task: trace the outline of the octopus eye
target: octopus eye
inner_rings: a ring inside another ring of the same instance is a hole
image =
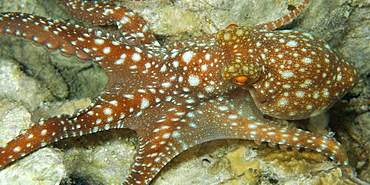
[[[238,85],[245,85],[248,79],[248,77],[246,76],[238,76],[234,78],[234,83]]]

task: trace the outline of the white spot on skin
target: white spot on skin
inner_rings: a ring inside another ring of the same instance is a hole
[[[227,106],[219,106],[218,109],[222,111],[225,111],[229,109]]]
[[[291,88],[291,85],[287,84],[285,84],[284,83],[283,88],[287,89]]]
[[[210,60],[211,56],[211,55],[207,53],[205,56],[206,61],[207,60]]]
[[[179,62],[177,61],[173,61],[172,63],[173,67],[177,68],[179,66]]]
[[[136,52],[141,53],[143,52],[142,49],[136,47],[134,48]]]
[[[171,83],[169,82],[165,82],[161,84],[163,87],[167,88],[171,86]]]
[[[328,98],[330,94],[327,88],[326,88],[324,89],[323,90],[323,97],[324,97]]]
[[[113,117],[109,117],[105,120],[108,122],[109,122],[113,121]]]
[[[162,138],[166,139],[170,138],[171,134],[170,133],[166,133],[164,134],[163,134]]]
[[[278,106],[281,106],[282,107],[287,105],[288,104],[288,100],[285,98],[281,98],[278,102]]]
[[[39,133],[43,136],[47,134],[47,130],[45,129],[43,130]]]
[[[302,59],[302,60],[305,64],[309,64],[312,63],[312,59],[310,58],[306,58],[308,57]]]
[[[250,132],[251,135],[257,135],[257,132],[255,131]]]
[[[118,64],[123,64],[127,55],[125,54],[123,54],[119,57],[121,58],[114,62],[116,63],[113,64],[120,65]]]
[[[306,79],[304,83],[300,85],[300,87],[305,88],[309,87],[308,86],[312,84],[312,80],[308,79]]]
[[[280,72],[283,78],[286,79],[294,76],[294,73],[292,71],[286,70],[287,71],[282,71]]]
[[[265,60],[266,58],[266,54],[261,54],[262,59]]]
[[[181,135],[178,131],[174,131],[172,134],[174,138],[175,136],[175,138],[180,136]]]
[[[110,108],[105,108],[103,111],[103,113],[107,115],[111,115],[112,113],[112,109]]]
[[[134,97],[134,95],[130,94],[124,94],[123,97],[131,99],[135,98]]]
[[[142,93],[146,93],[146,90],[144,89],[138,89],[137,92]]]
[[[203,71],[207,71],[208,67],[208,66],[209,65],[205,64],[201,66],[201,70]]]
[[[137,62],[141,60],[141,55],[137,53],[134,53],[131,58],[132,58],[133,61]]]
[[[236,115],[229,115],[228,118],[231,119],[237,119],[239,117]]]
[[[297,47],[298,46],[298,42],[294,40],[291,40],[287,42],[286,45],[290,47]]]
[[[189,74],[189,78],[188,81],[190,86],[198,86],[200,82],[199,76],[191,74],[190,76]]]
[[[266,36],[269,37],[275,36],[274,35],[274,33],[267,33]]]
[[[144,109],[148,107],[149,107],[149,100],[145,98],[143,98],[141,102],[140,109]]]
[[[341,81],[342,80],[342,76],[343,75],[339,74],[337,76],[337,81]]]
[[[189,112],[187,115],[187,117],[193,118],[194,116],[195,118],[195,114],[193,112]]]
[[[322,149],[326,149],[328,146],[324,144],[322,144],[320,145]]]
[[[188,51],[186,52],[182,55],[182,57],[183,61],[187,63],[189,63],[192,59],[195,54],[193,51]]]
[[[94,41],[96,44],[100,44],[98,45],[104,44],[104,40],[102,39],[94,39]]]
[[[188,92],[192,91],[188,88],[186,87],[181,88],[184,90],[182,91]]]
[[[206,86],[205,89],[208,93],[212,93],[214,91],[214,87],[212,86]]]
[[[119,65],[124,63],[124,59],[118,59],[118,60],[114,62],[114,64]]]
[[[195,100],[191,99],[189,99],[185,101],[187,102],[185,103],[193,104],[191,103],[195,103]]]
[[[125,24],[131,21],[129,18],[125,16],[126,17],[124,17],[119,21],[121,24]]]
[[[227,34],[224,34],[224,38],[225,40],[229,40],[231,35],[229,33],[225,33]]]
[[[164,72],[167,71],[167,66],[165,65],[163,65],[160,70],[160,72]]]
[[[21,147],[19,146],[18,146],[14,148],[13,151],[14,152],[15,152],[17,153],[21,151]]]
[[[109,47],[105,47],[103,50],[104,55],[105,54],[109,54],[111,52],[111,48]]]
[[[305,93],[306,92],[300,91],[296,91],[295,93],[297,97],[302,98],[304,97]]]
[[[119,105],[118,104],[118,101],[114,100],[113,101],[109,101],[109,103],[115,106]]]
[[[189,126],[193,128],[197,128],[197,125],[194,123],[190,123]]]
[[[248,128],[252,129],[256,129],[258,126],[254,124],[250,124],[249,123]]]
[[[238,36],[242,36],[243,34],[243,29],[242,31],[241,29],[236,32],[236,33]]]
[[[318,99],[320,96],[319,92],[315,92],[314,96],[312,96],[316,99]]]
[[[149,63],[145,63],[145,68],[147,68],[147,69],[151,67],[151,64]]]

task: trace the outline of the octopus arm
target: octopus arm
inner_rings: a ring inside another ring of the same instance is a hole
[[[248,91],[242,90],[240,89],[232,93],[226,98],[219,98],[216,100],[207,102],[194,111],[194,118],[188,119],[186,122],[204,126],[206,128],[198,128],[192,131],[187,131],[194,135],[198,135],[191,132],[204,131],[203,136],[213,136],[211,137],[202,137],[201,143],[212,139],[216,135],[218,139],[222,138],[227,139],[246,139],[255,141],[256,143],[267,142],[271,146],[279,145],[283,149],[290,147],[293,149],[303,148],[320,152],[342,164],[347,164],[348,162],[347,155],[339,142],[331,138],[299,129],[282,125],[276,122],[264,118],[255,105]]]
[[[318,151],[343,164],[348,164],[346,153],[338,142],[331,138],[295,128],[285,126],[273,121],[265,119],[262,114],[254,104],[249,92],[244,90],[239,89],[231,94],[212,99],[203,103],[195,109],[185,114],[183,109],[175,104],[164,104],[148,109],[144,113],[137,117],[132,117],[125,119],[126,124],[135,123],[134,128],[140,127],[140,130],[136,129],[140,137],[140,144],[135,158],[135,162],[132,167],[132,172],[126,182],[128,184],[134,184],[139,182],[149,183],[164,166],[172,159],[180,153],[198,144],[214,140],[223,139],[246,139],[255,141],[257,143],[266,142],[271,146],[279,145],[283,149],[290,147],[296,150],[302,148]]]
[[[147,25],[145,20],[138,14],[129,9],[122,6],[118,6],[112,3],[106,2],[84,1],[81,3],[76,4],[74,0],[63,0],[63,4],[70,14],[71,14],[76,18],[82,21],[98,25],[116,24],[122,33],[122,37],[126,40],[137,46],[147,44],[154,46],[159,46],[159,44],[155,38],[150,31]]]
[[[342,164],[347,164],[348,160],[345,152],[340,143],[333,139],[325,136],[313,133],[296,128],[285,126],[273,121],[264,118],[255,105],[248,91],[242,90],[237,90],[228,96],[215,99],[201,105],[195,110],[187,114],[188,116],[182,125],[183,129],[186,125],[187,134],[194,136],[203,136],[196,139],[194,144],[202,143],[216,139],[246,139],[255,141],[256,143],[267,142],[271,146],[279,145],[283,149],[290,147],[295,150],[303,148],[320,152]]]
[[[110,102],[104,101],[100,97],[92,106],[73,115],[61,115],[48,118],[42,118],[37,122],[33,123],[29,129],[23,132],[5,145],[0,147],[0,168],[4,167],[7,164],[24,156],[29,153],[34,151],[50,143],[66,138],[79,136],[99,132],[97,131],[108,130],[114,128],[122,128],[126,126],[122,124],[121,118],[122,119],[126,116],[124,111],[128,109],[121,109],[121,114],[114,114],[113,111],[117,111],[118,108],[115,102],[111,101]]]
[[[80,48],[76,48],[70,41],[64,38],[68,36],[65,31],[70,29],[74,25],[64,23],[59,21],[48,18],[41,17],[30,14],[22,13],[0,13],[0,36],[7,35],[15,36],[23,38],[27,40],[32,41],[36,44],[46,46],[46,48],[53,51],[59,49],[61,53],[68,56],[72,55],[76,55],[79,59],[91,59],[92,57]],[[73,30],[80,32],[87,29],[81,28],[75,29]]]
[[[184,133],[181,129],[187,126],[182,124],[182,118],[186,111],[184,107],[177,103],[162,103],[156,106],[147,109],[142,114],[129,117],[123,121],[128,125],[136,130],[140,138],[138,150],[134,158],[135,159],[131,169],[132,169],[131,173],[125,181],[125,184],[149,184],[152,180],[167,163],[180,153],[194,145],[192,144],[188,145],[188,141],[192,140],[188,133]]]
[[[274,30],[279,27],[283,25],[288,22],[294,18],[306,7],[310,0],[305,0],[303,3],[293,10],[288,14],[281,18],[271,22],[265,23],[260,24],[253,27],[253,29],[258,30],[264,29],[269,30]]]
[[[117,71],[124,72],[128,70],[133,58],[144,58],[145,56],[140,56],[140,54],[145,52],[146,50],[139,46],[135,47],[113,35],[104,33],[100,31],[95,31],[89,28],[84,28],[77,25],[66,23],[60,21],[28,14],[20,13],[0,13],[0,36],[4,35],[17,36],[27,40],[33,41],[35,44],[43,46],[50,50],[55,50],[59,49],[65,56],[75,55],[81,60],[91,59],[103,67],[107,73],[108,77],[113,78]],[[142,68],[138,65],[140,69]]]

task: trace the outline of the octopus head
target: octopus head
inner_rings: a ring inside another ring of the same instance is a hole
[[[350,89],[356,82],[356,73],[354,69],[334,52],[327,43],[314,37],[310,34],[289,30],[276,31],[258,30],[237,27],[223,30],[219,32],[216,38],[220,45],[225,63],[222,74],[223,79],[231,82],[241,87],[249,90],[258,108],[265,114],[277,118],[294,120],[299,119],[305,119],[319,114],[326,111]]]

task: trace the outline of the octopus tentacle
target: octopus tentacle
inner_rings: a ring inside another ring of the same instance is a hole
[[[108,62],[110,58],[106,54],[113,53],[117,55],[120,53],[125,53],[126,47],[130,45],[120,40],[116,36],[87,28],[84,28],[80,26],[62,22],[58,20],[36,16],[31,14],[19,13],[0,13],[0,35],[13,35],[32,41],[36,44],[46,46],[46,48],[53,51],[59,49],[65,56],[76,55],[81,60],[93,59],[97,61],[104,59],[105,63],[99,63],[105,68],[104,64]],[[108,69],[106,73],[110,73]]]
[[[116,71],[129,70],[130,63],[129,61],[147,58],[149,56],[141,56],[141,53],[155,57],[152,51],[147,52],[147,48],[139,46],[134,47],[118,37],[114,35],[108,34],[68,23],[60,22],[62,21],[21,13],[0,13],[0,35],[13,35],[32,41],[36,44],[46,46],[46,48],[53,51],[59,49],[61,53],[68,56],[75,55],[81,60],[92,59],[106,70],[108,77],[113,78]],[[110,67],[114,64],[115,68]]]
[[[145,20],[139,15],[131,10],[121,6],[118,6],[112,3],[104,2],[100,2],[84,1],[81,3],[76,3],[80,1],[70,0],[63,0],[63,4],[70,13],[76,18],[80,20],[94,24],[101,25],[111,24],[116,23],[118,27],[122,32],[122,35],[125,40],[129,41],[133,44],[138,46],[141,45],[149,45],[158,47],[160,45],[150,31],[147,25]]]
[[[184,137],[181,136],[183,125],[179,121],[187,111],[177,102],[172,104],[160,104],[155,107],[147,109],[142,115],[130,117],[125,120],[123,120],[129,124],[140,120],[140,124],[135,124],[135,128],[140,127],[141,129],[136,129],[138,134],[140,137],[140,146],[134,157],[135,161],[132,166],[132,172],[124,183],[129,184],[148,184],[162,168],[174,157],[182,151],[187,149],[186,145],[187,141],[181,141]]]
[[[238,89],[231,94],[208,100],[193,110],[183,115],[185,111],[174,107],[168,108],[160,106],[146,111],[144,115],[148,120],[153,119],[164,124],[154,126],[142,124],[141,127],[150,130],[154,130],[154,134],[149,136],[142,133],[137,133],[141,136],[140,143],[140,147],[138,152],[135,156],[135,162],[132,167],[133,170],[126,182],[129,184],[149,183],[154,177],[171,159],[179,154],[179,148],[183,151],[188,149],[198,144],[219,139],[244,139],[253,140],[257,143],[266,142],[271,146],[279,145],[283,150],[289,147],[296,150],[300,148],[317,151],[342,164],[348,165],[348,159],[344,150],[340,143],[333,139],[296,128],[292,128],[264,118],[257,108],[254,104],[249,92],[242,89]],[[156,117],[150,116],[153,113],[165,109],[171,114],[157,114]],[[134,119],[129,118],[129,122],[136,121]]]
[[[96,102],[86,109],[82,110],[75,114],[71,115],[62,115],[40,120],[32,125],[27,131],[11,141],[7,143],[6,148],[0,147],[0,168],[13,161],[24,156],[29,153],[42,147],[52,142],[55,142],[64,138],[73,137],[94,133],[115,128],[127,128],[138,129],[139,126],[133,124],[144,116],[150,121],[156,118],[153,118],[147,113],[141,116],[138,114],[132,118],[132,114],[135,113],[132,108],[137,106],[136,105],[135,101],[131,101],[131,104],[126,102],[126,108],[117,105],[126,101],[118,101],[115,99],[111,101],[107,101],[99,97]],[[142,125],[149,130],[155,130],[148,125]],[[148,136],[141,135],[146,139]],[[139,136],[143,133],[139,131]],[[53,138],[48,136],[53,134]],[[120,115],[115,113],[120,112]]]
[[[29,129],[14,139],[7,143],[5,147],[0,147],[0,168],[15,160],[24,156],[50,143],[66,138],[79,136],[99,132],[97,131],[108,130],[112,128],[124,128],[120,121],[116,121],[113,120],[119,120],[120,116],[122,119],[124,114],[123,112],[119,115],[113,114],[112,111],[117,111],[113,102],[103,102],[98,99],[92,106],[73,115],[61,115],[39,120],[38,122],[32,124]],[[53,134],[53,138],[49,136]],[[110,122],[114,122],[114,125]]]
[[[296,8],[293,10],[288,14],[283,17],[271,22],[260,24],[253,27],[252,29],[259,30],[263,29],[270,30],[274,30],[279,27],[288,22],[298,15],[307,5],[310,1],[311,0],[306,0]]]
[[[14,13],[11,12],[7,13],[0,13],[0,35],[12,35],[23,38],[27,40],[33,41],[36,45],[44,45],[48,49],[53,51],[60,48],[61,53],[68,56],[72,55],[76,55],[79,59],[84,60],[93,58],[88,54],[84,51],[75,47],[70,40],[65,40],[68,38],[68,34],[62,30],[73,30],[79,33],[88,32],[86,28],[77,27],[71,24],[67,24],[58,20],[36,16],[31,14],[19,13]]]
[[[263,118],[263,115],[258,113],[258,109],[254,104],[253,99],[248,91],[239,89],[224,98],[220,98],[214,101],[199,107],[202,111],[207,113],[207,116],[197,116],[198,112],[194,112],[196,120],[200,123],[210,123],[205,125],[211,125],[217,127],[222,127],[222,129],[214,128],[215,129],[224,131],[219,134],[226,139],[247,139],[257,141],[267,142],[271,146],[279,145],[282,148],[290,147],[294,149],[303,148],[316,151],[323,153],[332,159],[338,161],[342,164],[348,164],[348,159],[344,150],[340,143],[331,138],[299,129],[293,129],[273,121]],[[230,123],[231,124],[218,125],[222,121]],[[221,113],[215,114],[220,108],[222,109]],[[212,130],[212,126],[208,126],[206,130]],[[241,130],[238,132],[235,130]]]

